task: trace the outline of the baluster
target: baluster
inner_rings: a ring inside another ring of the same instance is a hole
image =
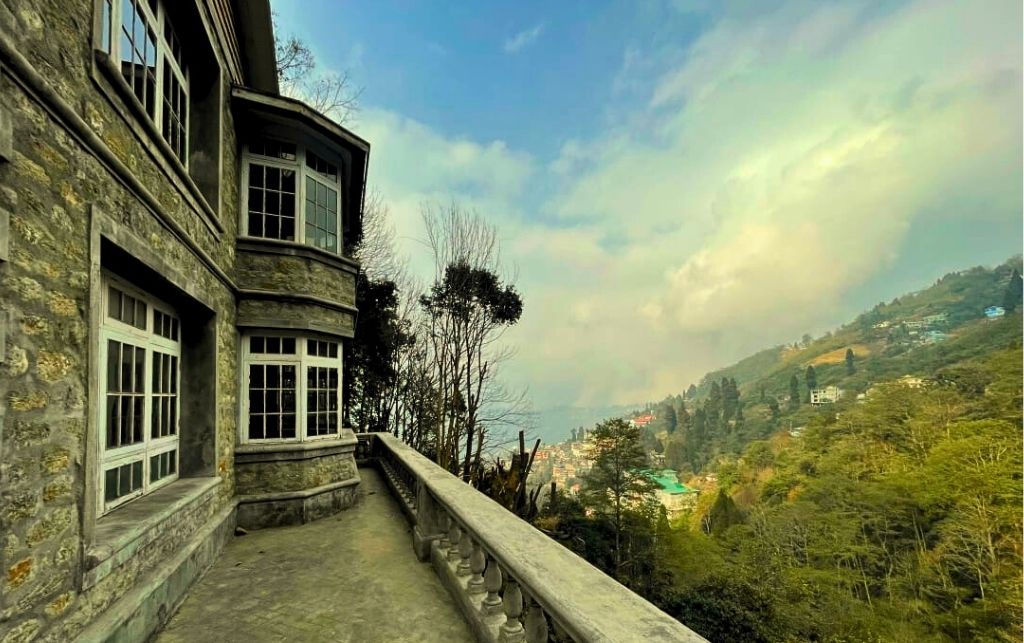
[[[438,510],[439,516],[438,522],[441,532],[441,537],[438,544],[442,550],[446,550],[450,547],[451,543],[449,539],[449,530],[451,523],[451,519],[446,510],[440,509]]]
[[[499,594],[503,582],[502,573],[496,560],[490,557],[487,562],[487,567],[484,576],[484,581],[487,594],[481,606],[481,611],[486,615],[494,615],[502,613],[502,600]]]
[[[472,567],[470,560],[473,550],[474,545],[471,536],[467,531],[463,531],[461,540],[459,546],[460,561],[457,567],[457,576],[470,576]]]
[[[447,561],[455,561],[460,558],[459,545],[462,535],[461,529],[453,519],[449,533],[449,540],[450,544],[447,553]]]
[[[472,576],[468,584],[468,592],[475,595],[484,593],[486,590],[483,574],[486,564],[486,557],[482,548],[479,543],[474,542],[473,550],[470,559],[470,565]]]
[[[521,642],[525,640],[525,632],[520,620],[522,613],[523,605],[522,594],[518,584],[510,578],[506,585],[502,600],[503,610],[507,620],[499,627],[499,640],[506,643]]]
[[[542,608],[536,600],[531,597],[530,603],[525,620],[525,630],[527,643],[547,643],[549,639],[549,631],[546,616]]]

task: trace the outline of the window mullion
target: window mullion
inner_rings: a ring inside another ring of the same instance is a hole
[[[296,206],[297,211],[296,224],[296,241],[305,245],[306,213],[306,183],[305,146],[296,145],[296,153],[298,164],[296,179],[297,183]]]

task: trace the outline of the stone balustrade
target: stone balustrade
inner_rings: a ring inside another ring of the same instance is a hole
[[[363,462],[377,462],[413,527],[413,545],[420,560],[430,562],[458,605],[480,641],[506,643],[556,641],[594,642],[598,641],[693,642],[706,640],[529,524],[434,463],[389,433],[361,434],[358,455]]]

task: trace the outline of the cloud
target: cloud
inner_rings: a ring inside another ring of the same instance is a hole
[[[1019,8],[1008,2],[968,7],[922,0],[882,13],[869,4],[787,3],[766,14],[726,13],[696,41],[682,65],[665,70],[649,89],[650,99],[638,117],[599,139],[568,142],[552,167],[565,178],[546,206],[566,226],[595,231],[577,252],[561,249],[559,258],[530,257],[529,264],[578,281],[544,285],[544,323],[525,324],[517,338],[533,381],[563,378],[580,381],[573,402],[650,400],[682,389],[704,372],[760,348],[841,323],[857,312],[843,301],[852,290],[891,267],[912,239],[914,226],[942,226],[945,218],[1020,220],[1021,110]],[[566,264],[589,265],[601,279],[580,279]],[[584,324],[577,312],[583,304],[589,313]]]
[[[537,40],[545,28],[543,23],[539,23],[531,27],[517,33],[513,36],[505,40],[503,48],[506,53],[512,54],[517,53]]]
[[[914,240],[914,230],[941,229],[949,220],[1019,222],[1021,159],[1020,3],[993,1],[970,6],[926,0],[884,7],[868,2],[835,4],[798,0],[777,4],[714,3],[714,19],[683,58],[628,91],[647,98],[601,134],[564,141],[555,158],[537,159],[507,143],[448,136],[390,112],[364,111],[359,131],[374,144],[370,181],[380,183],[406,237],[419,236],[418,206],[425,199],[460,198],[492,219],[505,238],[504,253],[518,264],[525,316],[507,337],[520,351],[506,373],[513,386],[529,385],[536,405],[634,403],[678,392],[705,372],[759,349],[833,326],[860,312],[846,300],[857,287],[887,273]],[[541,25],[507,41],[506,50],[517,51],[539,36]],[[627,82],[618,68],[608,70],[608,102]],[[636,48],[623,53],[623,68],[658,58]]]

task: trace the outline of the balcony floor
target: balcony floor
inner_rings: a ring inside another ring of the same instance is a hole
[[[419,562],[412,549],[410,528],[377,469],[361,467],[358,505],[335,516],[304,525],[255,531],[231,541],[213,567],[197,585],[157,639],[158,643],[309,641],[393,642],[474,641],[471,631],[430,566]]]

